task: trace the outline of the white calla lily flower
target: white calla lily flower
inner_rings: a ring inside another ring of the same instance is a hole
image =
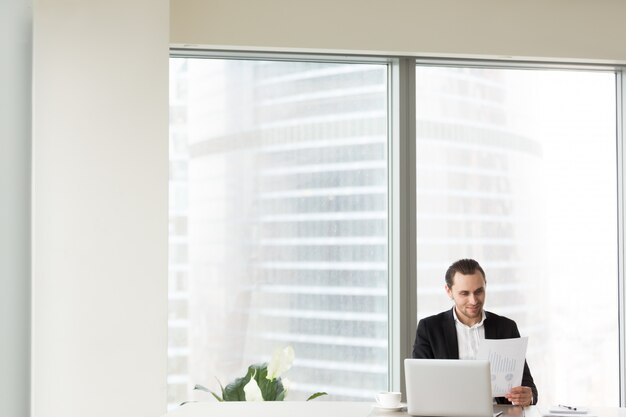
[[[256,370],[249,382],[243,388],[245,396],[246,401],[264,401],[261,391],[254,377],[256,373]]]
[[[283,349],[279,348],[275,350],[267,368],[267,379],[273,380],[279,377],[291,367],[295,356],[295,352],[291,346],[288,346]]]

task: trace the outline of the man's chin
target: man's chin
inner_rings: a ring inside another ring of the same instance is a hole
[[[465,312],[468,317],[474,318],[478,317],[482,315],[482,310],[480,309],[467,309]]]

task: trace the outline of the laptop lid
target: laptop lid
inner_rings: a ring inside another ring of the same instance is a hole
[[[409,359],[405,359],[405,369],[407,408],[408,414],[418,416],[459,417],[493,417],[493,400],[491,396],[491,378],[489,361],[473,360]]]

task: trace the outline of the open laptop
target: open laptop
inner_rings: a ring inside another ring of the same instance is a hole
[[[457,417],[492,417],[500,413],[494,413],[491,385],[490,361],[473,360],[405,359],[405,369],[407,410],[408,414],[418,416]]]

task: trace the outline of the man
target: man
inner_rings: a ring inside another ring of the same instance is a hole
[[[455,306],[450,310],[419,320],[413,351],[413,358],[436,359],[475,359],[481,339],[503,339],[521,337],[516,324],[513,320],[483,310],[486,293],[486,276],[480,265],[474,259],[460,259],[448,268],[445,278],[445,290]],[[538,399],[538,393],[527,363],[525,363],[521,386],[515,387],[504,397],[495,398],[499,404],[511,404],[525,406],[536,404]]]

